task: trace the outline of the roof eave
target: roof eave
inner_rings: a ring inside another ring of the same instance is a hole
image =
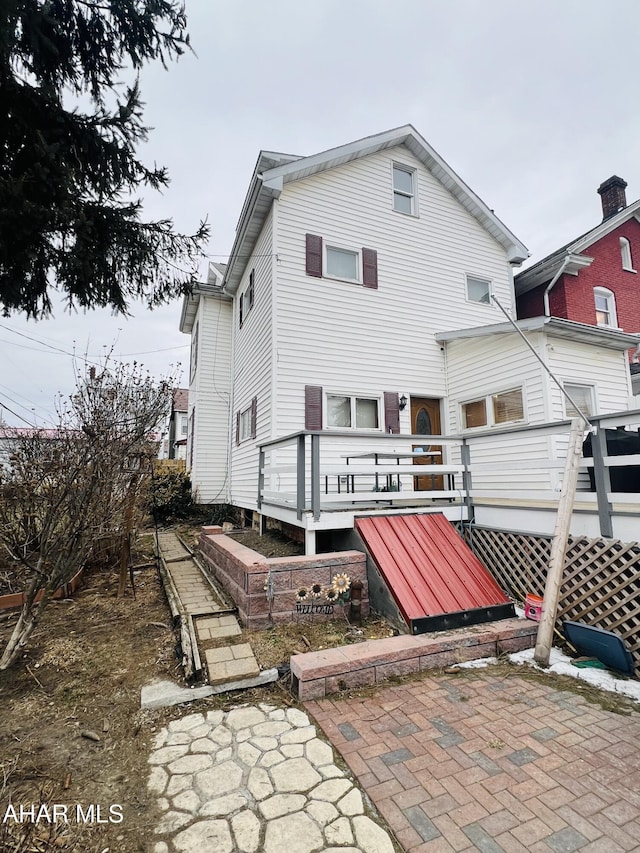
[[[561,318],[540,316],[517,321],[517,327],[523,332],[544,332],[550,335],[580,342],[597,344],[611,349],[626,350],[640,344],[640,334],[631,334],[618,330],[579,323]],[[503,323],[458,330],[453,330],[435,334],[436,342],[442,343],[510,333],[517,334],[511,323]]]

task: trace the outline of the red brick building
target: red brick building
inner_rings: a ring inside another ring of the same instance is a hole
[[[613,176],[597,188],[602,200],[603,219],[600,224],[514,277],[518,319],[540,316],[553,316],[587,324],[619,329],[632,334],[640,331],[640,200],[627,206],[625,193],[626,183],[619,177]],[[629,352],[630,361],[637,362],[640,356],[634,349]]]

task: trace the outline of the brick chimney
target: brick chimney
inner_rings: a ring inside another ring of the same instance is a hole
[[[603,213],[603,221],[608,219],[627,206],[625,190],[628,184],[621,178],[614,175],[600,185],[597,191],[601,197]]]

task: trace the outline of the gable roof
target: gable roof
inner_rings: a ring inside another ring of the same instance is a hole
[[[172,403],[172,412],[188,412],[188,398],[189,394],[188,389],[174,389]]]
[[[528,292],[539,285],[550,281],[560,268],[565,258],[580,253],[627,221],[632,218],[640,218],[640,200],[637,200],[612,216],[606,219],[593,228],[548,255],[527,269],[517,274],[514,278],[516,294],[519,295]],[[585,260],[584,266],[588,266],[594,259],[583,256]]]
[[[389,148],[405,145],[411,152],[505,250],[509,263],[520,264],[529,256],[528,250],[477,195],[473,192],[429,144],[409,124],[306,157],[265,152],[260,152],[239,220],[234,243],[224,279],[224,290],[233,294],[240,283],[246,261],[251,254],[272,204],[273,199],[279,197],[285,184],[305,178]]]

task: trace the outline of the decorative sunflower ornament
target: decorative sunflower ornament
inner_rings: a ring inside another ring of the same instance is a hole
[[[296,601],[299,602],[305,601],[308,597],[309,593],[307,589],[303,587],[298,589],[296,596]]]
[[[332,580],[332,586],[340,596],[346,596],[350,589],[351,583],[350,577],[345,573],[341,573],[334,576]]]
[[[318,583],[314,583],[311,587],[310,594],[312,598],[317,599],[322,596],[323,590],[322,584]]]

